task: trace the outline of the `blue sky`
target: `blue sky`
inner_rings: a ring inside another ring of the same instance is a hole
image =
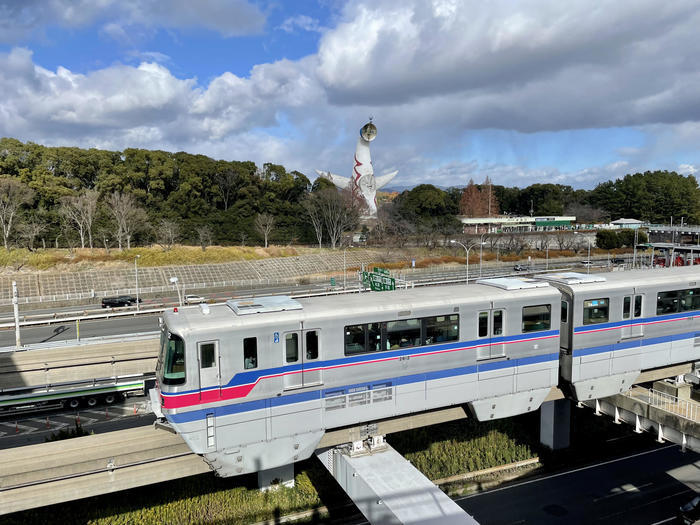
[[[376,174],[398,169],[397,187],[426,183],[462,186],[471,178],[480,183],[488,175],[494,183],[522,187],[535,182],[556,182],[583,188],[636,171],[664,169],[694,174],[700,163],[698,148],[700,136],[700,56],[694,52],[700,4],[682,0],[664,6],[655,1],[617,2],[556,1],[366,0],[344,1],[151,0],[0,0],[0,135],[46,144],[117,149],[139,147],[207,154],[217,158],[279,163],[315,178],[314,168],[349,174],[358,130],[372,115],[380,133],[371,146]]]

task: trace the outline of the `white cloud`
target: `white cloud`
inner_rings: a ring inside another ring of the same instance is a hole
[[[699,171],[697,167],[691,164],[680,164],[678,167],[677,172],[684,175],[694,175]]]
[[[517,4],[504,0],[487,3],[472,1],[429,4],[421,0],[380,1],[347,4],[343,21],[321,39],[318,73],[328,91],[330,100],[335,104],[434,105],[434,111],[450,111],[463,128],[494,128],[528,131],[633,125],[655,122],[676,122],[700,119],[700,92],[696,88],[699,78],[693,32],[700,19],[700,8],[696,2],[684,1],[661,5],[651,0],[632,3],[598,2],[594,10],[589,2],[526,1]]]
[[[278,28],[288,33],[294,33],[296,29],[298,29],[309,32],[321,32],[325,29],[319,25],[319,20],[305,15],[296,15],[296,16],[285,19]]]

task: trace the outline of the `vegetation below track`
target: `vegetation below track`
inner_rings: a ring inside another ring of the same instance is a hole
[[[207,474],[122,492],[117,497],[113,494],[27,511],[3,517],[0,522],[9,525],[27,525],[50,523],[59,515],[64,524],[185,524],[194,523],[245,524],[278,517],[303,510],[329,507],[330,519],[341,519],[347,512],[348,498],[317,460],[313,459],[297,464],[296,486],[262,493],[256,487],[257,476],[253,475],[222,479]],[[648,435],[635,435],[627,425],[615,425],[607,418],[594,416],[590,409],[572,409],[572,446],[565,451],[549,452],[541,448],[538,442],[539,412],[503,420],[481,423],[468,419],[392,434],[387,438],[393,446],[431,479],[436,479],[511,463],[538,455],[546,470],[557,470],[573,465],[587,463],[654,446],[653,439]]]

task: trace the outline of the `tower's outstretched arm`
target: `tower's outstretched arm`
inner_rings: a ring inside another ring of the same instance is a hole
[[[318,175],[329,180],[336,186],[341,189],[347,188],[350,183],[350,178],[340,176],[332,173],[328,171],[315,170]]]
[[[398,171],[398,170],[392,172],[385,175],[379,177],[375,177],[376,185],[377,189],[381,188],[387,184],[397,175]]]

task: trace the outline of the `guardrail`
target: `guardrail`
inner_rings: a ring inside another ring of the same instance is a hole
[[[700,404],[691,400],[679,399],[678,397],[662,392],[650,389],[648,391],[648,404],[686,419],[696,422],[700,422]]]

